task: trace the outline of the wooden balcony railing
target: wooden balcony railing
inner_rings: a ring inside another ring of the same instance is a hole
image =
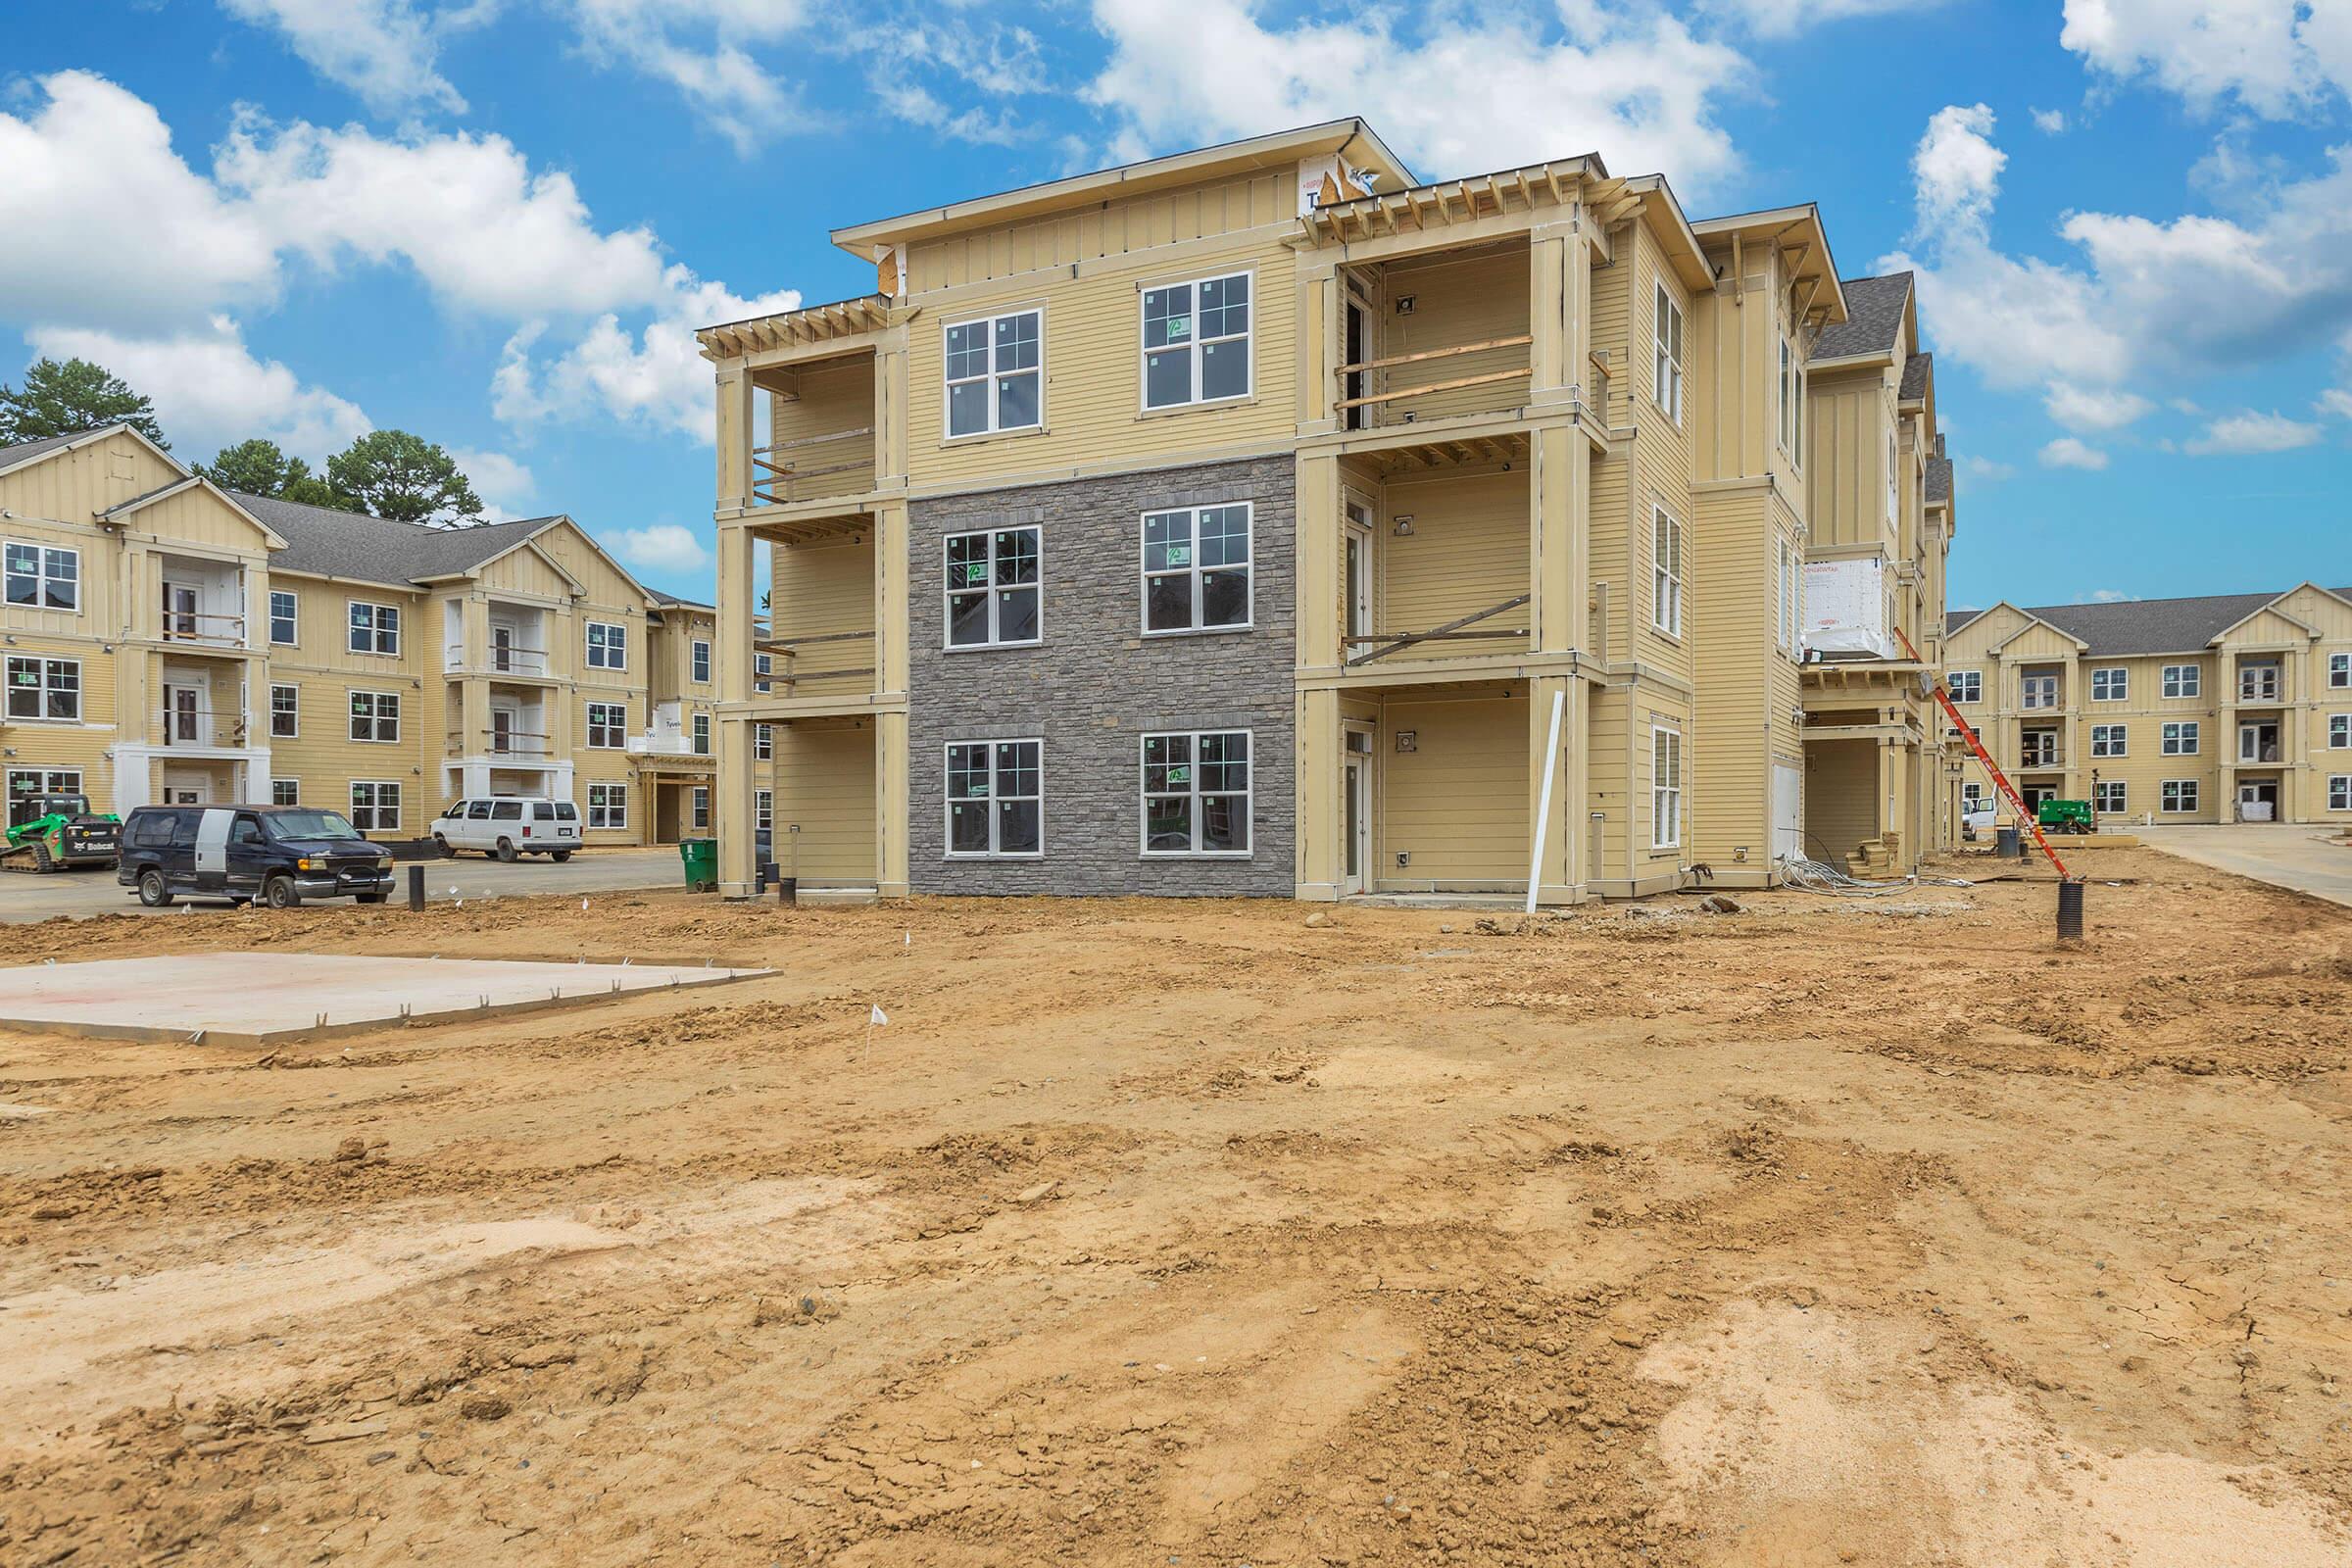
[[[162,613],[161,635],[164,641],[200,643],[218,646],[243,647],[246,640],[246,618],[242,615],[196,612],[185,612],[167,609]]]
[[[758,505],[782,505],[869,488],[839,477],[862,471],[870,475],[874,467],[873,427],[866,427],[797,438],[752,449],[752,501]],[[863,443],[862,451],[850,443]]]
[[[1365,376],[1375,371],[1484,352],[1529,346],[1533,340],[1531,334],[1521,334],[1454,346],[1421,351],[1342,365],[1334,370],[1339,394],[1332,405],[1335,412],[1373,407],[1402,400],[1532,376],[1532,366],[1525,365],[1494,371],[1400,387],[1377,393],[1346,396],[1351,377]]]
[[[781,667],[771,666],[771,672],[762,680],[787,686],[805,682],[835,677],[874,675],[876,666],[834,668],[801,671],[792,663],[803,648],[817,645],[873,640],[875,634],[871,629],[796,637],[756,639],[755,651],[770,654],[783,661]]]

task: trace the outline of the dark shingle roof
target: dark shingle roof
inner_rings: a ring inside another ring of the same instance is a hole
[[[2027,612],[2086,644],[2086,657],[2124,657],[2172,653],[2190,653],[2203,649],[2220,633],[2283,596],[2278,592],[2270,592],[2026,608]],[[1956,630],[1959,623],[1947,618],[1947,628]]]
[[[1878,277],[1839,280],[1848,311],[1848,320],[1826,328],[1815,343],[1810,358],[1817,361],[1876,353],[1890,353],[1894,348],[1912,289],[1913,273],[1905,271]]]
[[[237,501],[289,544],[271,557],[271,569],[390,583],[405,583],[462,572],[477,566],[560,519],[550,516],[462,528],[436,528],[231,491]]]
[[[657,603],[666,608],[675,608],[710,612],[714,612],[714,606],[662,590],[649,588],[647,592]]]
[[[83,431],[32,440],[0,448],[0,470],[13,467],[75,441],[93,432]]]
[[[1948,457],[1936,456],[1928,460],[1925,471],[1925,499],[1929,504],[1947,503],[1953,498],[1953,463]]]
[[[1947,637],[1957,632],[1983,614],[1984,611],[1975,608],[1947,612],[1945,619],[1945,632]]]
[[[1932,377],[1933,354],[1915,352],[1907,357],[1899,388],[1900,400],[1907,402],[1925,398]]]

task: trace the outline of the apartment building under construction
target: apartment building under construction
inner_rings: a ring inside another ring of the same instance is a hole
[[[1616,176],[1590,153],[1493,173],[1424,182],[1356,119],[1140,163],[835,230],[834,242],[876,270],[872,293],[704,330],[717,385],[720,694],[716,772],[722,887],[748,893],[763,847],[808,885],[881,892],[1297,895],[1507,891],[1555,905],[1691,884],[1765,885],[1788,855],[1902,868],[1947,832],[1957,778],[1916,678],[1938,660],[1952,499],[1909,278],[1839,279],[1821,215],[1809,204],[1693,221],[1659,175]],[[1834,625],[1807,612],[1809,576],[1837,586]]]

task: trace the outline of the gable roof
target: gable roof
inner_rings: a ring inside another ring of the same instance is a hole
[[[462,528],[439,528],[232,491],[230,496],[288,543],[270,559],[271,569],[385,583],[413,583],[471,570],[564,519],[561,514]]]
[[[0,471],[15,467],[70,445],[94,432],[77,432],[18,443],[0,448]]]
[[[2225,630],[2284,596],[2268,592],[2108,603],[2012,608],[2050,624],[2084,644],[2083,658],[2126,657],[2201,651]],[[1947,636],[1973,621],[1982,611],[1946,617]]]
[[[1945,619],[1945,634],[1947,638],[1962,629],[1987,612],[1981,609],[1966,609],[1957,611],[1948,611]]]
[[[1907,356],[1898,394],[1901,401],[1908,402],[1925,399],[1932,381],[1933,353],[1913,353]]]
[[[715,612],[715,606],[658,589],[649,588],[645,591],[656,603],[663,608],[678,609]]]
[[[1809,359],[1816,362],[1893,352],[1912,293],[1913,274],[1908,270],[1884,276],[1839,280],[1847,308],[1847,320],[1825,329],[1816,340]]]

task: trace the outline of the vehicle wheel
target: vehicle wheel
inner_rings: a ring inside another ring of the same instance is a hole
[[[355,895],[355,902],[362,905],[381,905],[386,902],[388,895],[381,892]]]
[[[447,857],[452,853],[446,837],[436,832],[433,836],[433,843],[438,854]]]
[[[270,877],[264,884],[263,899],[271,908],[288,908],[298,906],[301,902],[301,893],[292,878],[281,873]]]
[[[173,897],[164,876],[159,870],[151,868],[141,873],[137,885],[139,900],[143,906],[151,907],[167,906],[173,903]]]
[[[567,862],[571,858],[572,852],[568,850],[558,850],[550,853],[550,858],[559,863]]]
[[[495,853],[496,858],[502,862],[513,863],[517,858],[517,852],[512,840],[502,837],[497,841]]]
[[[33,868],[36,873],[44,874],[56,871],[61,868],[52,856],[45,841],[37,838],[31,842]]]

